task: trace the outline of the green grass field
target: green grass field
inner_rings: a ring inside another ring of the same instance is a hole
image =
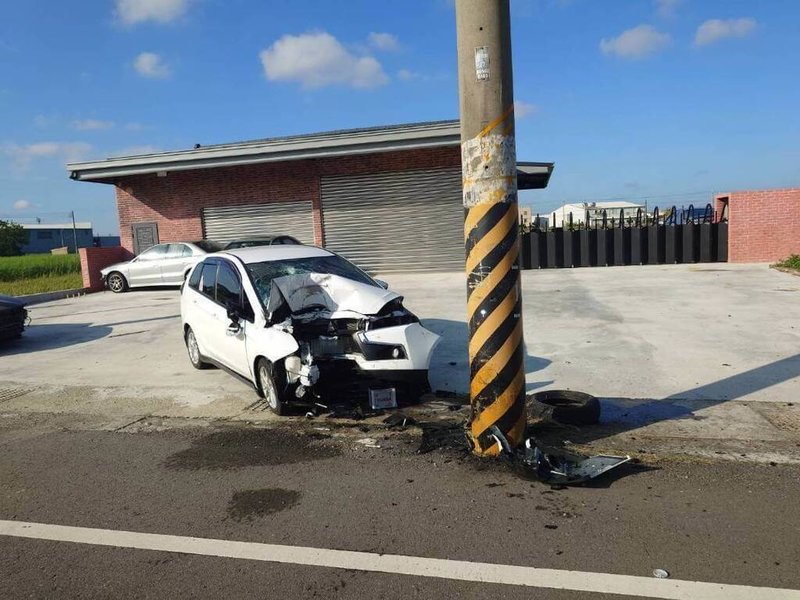
[[[80,268],[80,261],[78,255],[60,255],[38,254],[13,257],[0,257],[0,294],[15,296],[78,288],[82,287],[82,280]]]

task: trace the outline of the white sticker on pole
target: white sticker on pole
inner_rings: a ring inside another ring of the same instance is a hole
[[[475,60],[476,78],[480,81],[488,80],[490,76],[490,71],[489,66],[490,62],[489,53],[489,48],[485,46],[475,48]]]

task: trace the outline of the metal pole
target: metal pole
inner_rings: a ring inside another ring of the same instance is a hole
[[[77,236],[75,218],[74,211],[71,211],[71,215],[74,241],[75,253],[78,254],[78,247]]]
[[[471,418],[469,424],[469,434],[476,454],[489,456],[499,454],[499,447],[489,430],[496,425],[514,447],[522,441],[526,425],[524,356],[518,257],[518,213],[509,0],[456,0],[461,130],[461,140],[467,286],[468,299]]]

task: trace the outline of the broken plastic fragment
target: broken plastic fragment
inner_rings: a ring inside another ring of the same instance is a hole
[[[656,578],[668,578],[669,576],[669,572],[663,569],[657,568],[658,569],[654,569],[653,574]]]
[[[537,445],[535,439],[530,437],[525,440],[523,448],[516,449],[512,448],[504,434],[494,425],[489,431],[491,437],[497,444],[500,452],[500,456],[517,466],[521,467],[542,481],[546,481],[554,484],[573,485],[582,483],[595,478],[631,460],[630,456],[621,457],[602,455],[586,457]]]

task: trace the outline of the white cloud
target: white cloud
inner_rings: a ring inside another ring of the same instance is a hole
[[[514,110],[515,118],[519,119],[523,119],[528,116],[533,114],[539,109],[536,105],[519,100],[514,102]]]
[[[398,70],[397,74],[398,78],[403,81],[409,81],[421,79],[422,75],[418,73],[405,68]]]
[[[670,44],[671,38],[669,34],[660,32],[650,25],[641,25],[625,31],[617,37],[601,39],[600,48],[604,54],[616,56],[621,58],[634,59],[642,58],[657,52]]]
[[[709,20],[700,25],[695,36],[695,44],[699,46],[706,45],[719,41],[726,38],[742,38],[747,36],[753,32],[757,26],[757,21],[752,18],[727,19],[726,20],[716,19]]]
[[[155,53],[149,52],[141,52],[135,59],[133,64],[136,71],[143,77],[158,79],[167,79],[171,74],[171,69],[163,60],[161,56]]]
[[[311,89],[337,84],[350,86],[356,88],[373,88],[384,84],[389,80],[381,65],[374,57],[367,55],[358,56],[350,52],[333,36],[325,32],[313,32],[295,36],[285,35],[259,54],[267,79],[273,81],[299,81],[304,88]]]
[[[27,209],[31,207],[31,203],[29,201],[21,199],[14,202],[13,207],[16,210],[23,210]]]
[[[74,129],[79,131],[98,130],[110,129],[114,127],[114,123],[111,121],[106,121],[95,119],[85,119],[81,120],[73,120],[70,125]]]
[[[676,9],[684,0],[655,0],[656,5],[657,13],[661,18],[671,18],[675,16]]]
[[[370,32],[368,36],[368,41],[370,45],[377,50],[384,51],[396,51],[400,49],[400,45],[397,36],[389,33]]]
[[[11,159],[15,167],[20,170],[27,170],[35,160],[45,158],[57,158],[68,163],[82,160],[92,149],[91,145],[83,142],[61,142],[47,141],[23,145],[8,143],[0,145],[0,151]]]
[[[124,25],[132,25],[143,22],[152,21],[159,23],[168,23],[177,19],[185,14],[189,4],[189,0],[116,0],[116,16]]]

